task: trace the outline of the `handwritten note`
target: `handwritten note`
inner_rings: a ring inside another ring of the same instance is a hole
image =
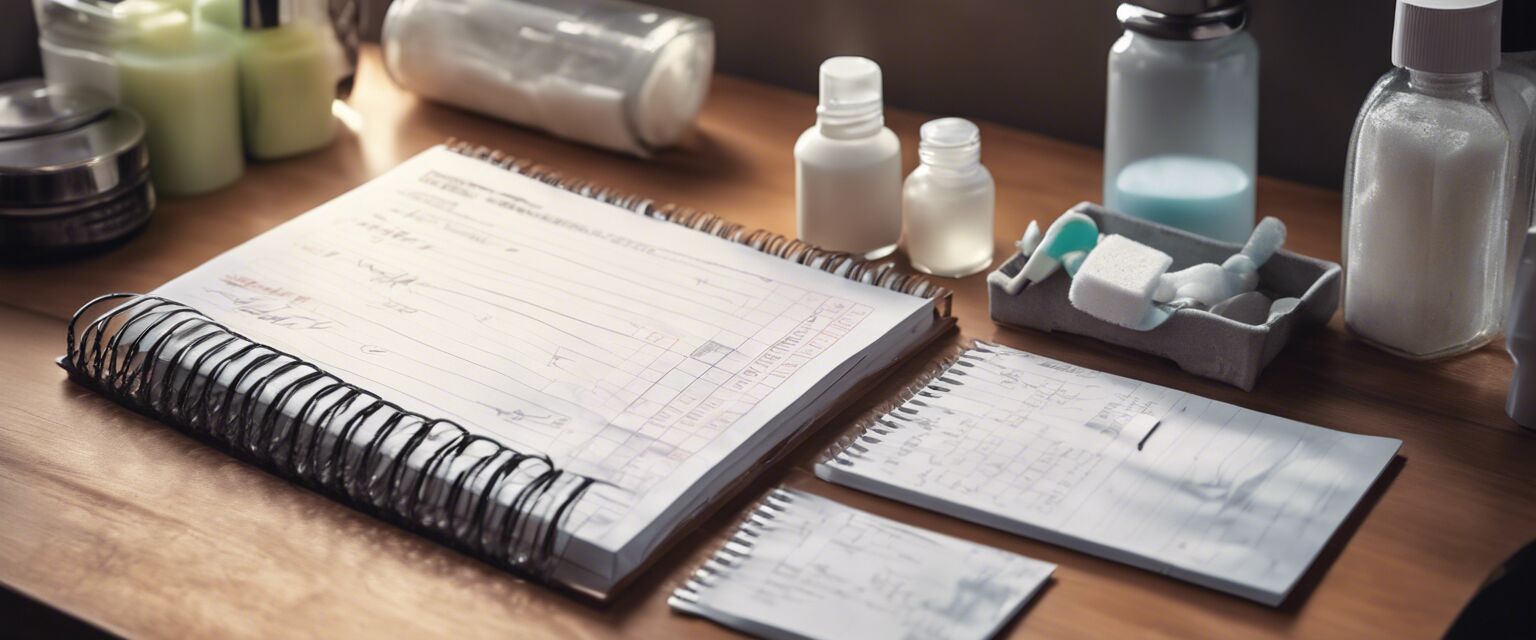
[[[808,493],[780,488],[773,493],[718,555],[673,595],[671,605],[681,611],[705,616],[758,636],[791,638],[859,639],[863,638],[984,639],[994,634],[1040,589],[1054,569],[1054,565],[884,519]]]
[[[648,550],[661,514],[697,503],[696,488],[748,443],[774,442],[800,425],[785,423],[793,408],[885,335],[933,311],[924,299],[863,285],[763,254],[744,246],[598,202],[438,147],[423,153],[383,176],[209,262],[154,292],[193,306],[255,340],[301,356],[381,396],[425,415],[448,418],[524,452],[548,454],[559,467],[603,481],[580,500],[568,521],[580,545],[589,546],[591,571],[610,576]]]
[[[817,467],[822,477],[995,527],[1109,557],[1272,604],[1280,603],[1402,444],[1396,440],[1347,434],[1269,415],[1166,388],[1074,366],[998,345],[978,344],[906,404],[879,420],[855,446]]]

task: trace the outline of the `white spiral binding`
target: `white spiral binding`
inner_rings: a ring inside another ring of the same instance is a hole
[[[902,389],[893,400],[882,404],[865,415],[847,435],[840,437],[823,455],[821,463],[851,466],[868,452],[868,445],[879,444],[882,437],[911,426],[913,421],[909,416],[918,412],[917,407],[927,406],[922,398],[937,398],[952,391],[952,387],[964,385],[962,378],[968,375],[964,369],[975,366],[976,352],[993,353],[989,348],[997,346],[980,340],[959,346],[956,353],[942,359],[912,383]]]
[[[727,541],[674,591],[668,601],[670,606],[690,611],[695,608],[702,593],[737,569],[749,558],[756,544],[756,539],[776,528],[776,521],[794,504],[797,492],[780,487],[773,490],[751,510]]]

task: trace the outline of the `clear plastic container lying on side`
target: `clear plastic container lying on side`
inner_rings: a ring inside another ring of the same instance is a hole
[[[554,135],[643,157],[679,141],[689,129],[707,91],[714,58],[714,30],[707,20],[676,12],[613,0],[397,0],[389,9],[383,31],[384,58],[390,75],[400,86],[434,100],[550,132]]]

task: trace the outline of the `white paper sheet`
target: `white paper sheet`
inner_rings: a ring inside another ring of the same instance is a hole
[[[992,526],[1155,570],[1271,604],[1279,604],[1398,450],[1399,440],[1347,434],[1237,407],[1164,387],[1090,370],[998,345],[981,344],[836,459],[817,465],[821,477]]]
[[[848,640],[902,638],[979,640],[992,636],[1042,587],[1056,565],[890,521],[802,491],[777,489],[723,550],[670,600],[674,607],[762,637]]]

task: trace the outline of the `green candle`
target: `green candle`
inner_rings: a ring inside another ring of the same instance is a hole
[[[193,30],[188,14],[152,0],[130,0],[123,5],[134,4],[131,36],[115,55],[120,68],[122,101],[144,119],[151,174],[156,190],[165,195],[192,195],[212,191],[234,182],[243,174],[244,160],[241,147],[238,69],[231,37],[209,30]],[[166,10],[153,11],[155,4]]]
[[[250,29],[244,32],[240,53],[241,91],[246,149],[253,158],[269,159],[295,155],[323,147],[334,139],[336,127],[331,110],[337,75],[328,41],[318,28],[301,21],[268,28]]]
[[[195,4],[194,13],[195,22],[199,25],[213,25],[234,32],[240,31],[242,20],[240,3],[236,0],[197,0]]]

